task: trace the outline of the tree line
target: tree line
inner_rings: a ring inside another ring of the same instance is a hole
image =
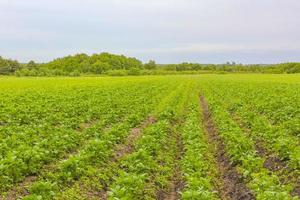
[[[15,73],[15,71],[19,70],[21,67],[20,63],[18,61],[9,59],[6,59],[0,56],[0,74],[6,75]]]
[[[296,63],[292,62],[294,63],[288,63],[274,64],[268,65],[252,64],[246,65],[233,63],[217,64],[219,65],[213,64],[208,64],[190,63],[172,64],[168,64],[163,67],[165,70],[178,71],[202,71],[221,72],[242,73],[278,73],[276,74],[285,73],[300,73],[300,63]]]
[[[97,75],[101,74],[112,75],[129,75],[152,74],[188,73],[300,73],[300,63],[288,63],[268,65],[246,65],[233,63],[217,64],[182,63],[178,64],[166,64],[162,65],[156,64],[154,60],[144,63],[135,58],[107,53],[89,55],[83,54],[77,54],[55,59],[46,63],[37,63],[33,61],[29,61],[28,63],[20,63],[15,60],[7,59],[0,57],[0,74],[3,75],[32,76],[78,76],[82,74],[93,74]]]

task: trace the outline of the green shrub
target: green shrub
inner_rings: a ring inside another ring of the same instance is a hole
[[[128,75],[127,70],[110,70],[105,73],[109,76],[124,76]]]

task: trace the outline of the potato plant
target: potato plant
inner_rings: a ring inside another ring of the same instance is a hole
[[[300,162],[299,136],[300,80],[298,75],[259,75],[229,74],[223,75],[204,74],[200,75],[124,77],[30,78],[0,78],[0,199],[50,200],[87,199],[208,199],[235,199],[247,194],[249,199],[269,200],[282,200],[299,199],[300,178],[299,170]]]

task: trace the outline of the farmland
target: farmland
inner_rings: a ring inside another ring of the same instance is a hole
[[[126,200],[145,199],[173,200],[178,199],[241,199],[278,200],[300,199],[300,75],[224,74],[153,76],[127,77],[25,78],[0,77],[0,199],[22,199],[26,200],[43,199],[122,199]]]

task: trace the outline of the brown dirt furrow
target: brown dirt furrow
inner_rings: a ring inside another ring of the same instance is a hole
[[[133,150],[133,146],[135,141],[141,136],[142,130],[151,124],[154,123],[156,119],[152,116],[148,118],[138,127],[134,127],[136,128],[131,129],[130,133],[127,138],[125,142],[125,143],[117,145],[114,150],[114,160],[118,161],[119,160],[127,154],[131,153]]]
[[[0,128],[4,127],[8,124],[7,123],[0,121]]]
[[[214,145],[216,150],[215,155],[218,168],[220,175],[220,180],[216,180],[215,186],[219,193],[221,199],[247,200],[251,200],[255,199],[252,193],[247,187],[243,181],[241,175],[237,172],[236,167],[232,165],[229,158],[226,154],[225,149],[225,145],[223,141],[218,134],[216,127],[213,120],[207,103],[203,95],[200,98],[200,103],[202,108],[203,116],[203,121],[207,136],[210,143]]]
[[[300,182],[299,178],[296,186],[297,187],[294,187],[293,191],[291,193],[292,196],[298,196],[300,199]]]
[[[264,167],[273,172],[279,171],[282,170],[287,169],[287,167],[285,163],[276,156],[275,155],[271,155],[268,151],[264,146],[263,142],[259,140],[256,140],[255,145],[256,150],[258,153],[258,155],[265,158]]]
[[[4,199],[7,200],[13,200],[17,199],[21,196],[24,196],[29,194],[28,189],[27,189],[37,178],[37,176],[28,176],[20,183],[19,183],[17,187],[13,187],[5,196],[5,198],[0,197],[0,200]]]
[[[180,161],[182,158],[184,150],[184,147],[181,136],[180,135],[177,131],[175,134],[176,140],[176,152],[174,168],[173,175],[172,179],[171,179],[169,187],[167,191],[162,191],[164,190],[158,191],[157,195],[157,199],[160,200],[179,200],[181,196],[180,193],[184,187],[184,184],[182,172],[180,166]]]

